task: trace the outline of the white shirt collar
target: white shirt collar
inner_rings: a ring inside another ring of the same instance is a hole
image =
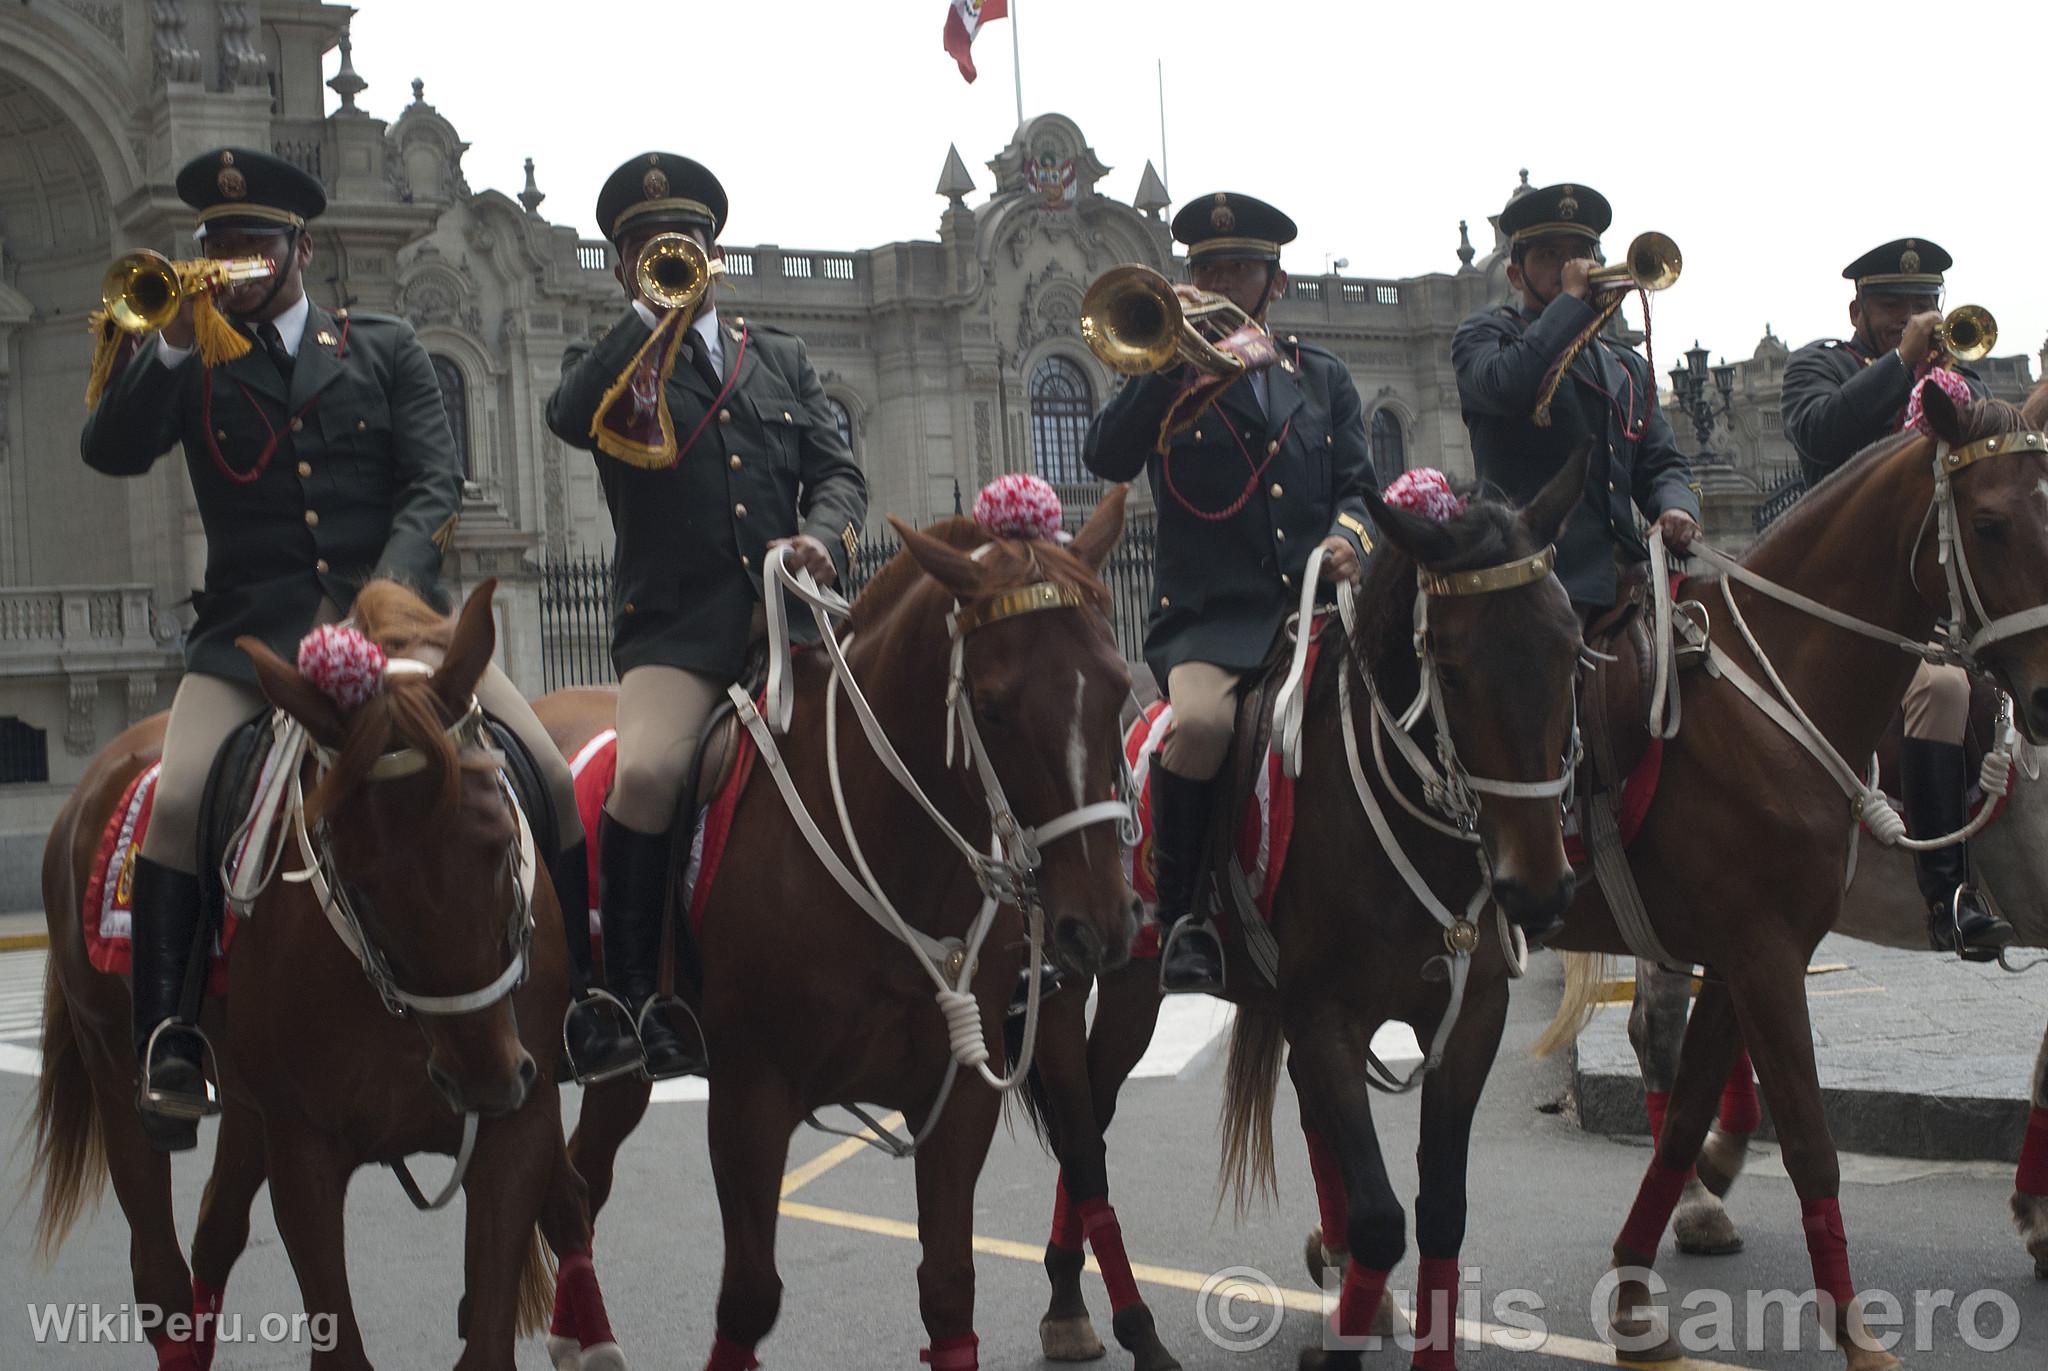
[[[310,312],[310,298],[302,293],[300,298],[283,313],[271,321],[276,328],[285,351],[295,359],[299,351]]]
[[[718,315],[715,305],[708,305],[692,323],[693,330],[703,341],[703,345],[714,366],[722,376],[724,372],[722,335],[718,326]]]

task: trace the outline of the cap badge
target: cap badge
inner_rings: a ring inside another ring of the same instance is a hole
[[[658,199],[666,197],[669,191],[669,182],[664,172],[657,166],[645,172],[642,181],[643,194],[650,199]]]
[[[223,197],[230,200],[238,200],[246,197],[247,187],[245,176],[235,167],[227,164],[218,172],[216,180],[218,190]]]
[[[1230,207],[1225,193],[1220,192],[1215,195],[1215,204],[1210,216],[1211,225],[1218,233],[1229,233],[1236,228],[1236,215]]]
[[[1560,220],[1569,221],[1575,219],[1580,207],[1575,195],[1574,187],[1567,185],[1563,188],[1563,195],[1557,207],[1557,213]]]
[[[1900,257],[1899,266],[1901,274],[1913,274],[1918,273],[1921,267],[1921,255],[1910,247]]]

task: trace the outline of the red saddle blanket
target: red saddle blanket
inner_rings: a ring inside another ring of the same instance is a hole
[[[89,963],[100,972],[127,975],[132,965],[132,885],[134,861],[141,848],[150,821],[160,764],[153,763],[130,781],[102,831],[80,910]],[[217,996],[226,990],[226,958],[238,922],[231,912],[224,912],[211,957],[208,993]]]

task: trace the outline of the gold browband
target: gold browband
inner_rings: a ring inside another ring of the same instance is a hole
[[[197,217],[201,224],[220,218],[254,218],[278,223],[294,228],[303,228],[306,221],[296,213],[273,207],[244,201],[231,201],[210,206],[199,211]]]
[[[961,635],[1003,619],[1038,611],[1059,608],[1089,608],[1092,602],[1084,591],[1047,581],[1042,581],[1001,593],[973,612],[961,611],[955,618],[957,632]]]
[[[1222,251],[1237,250],[1249,250],[1270,254],[1276,257],[1280,254],[1280,244],[1275,241],[1241,237],[1221,237],[1206,239],[1189,247],[1187,255],[1190,261]]]
[[[1951,450],[1942,459],[1942,470],[1948,474],[1953,474],[1983,459],[2003,452],[2048,451],[2048,433],[2038,430],[2025,430],[1991,436]]]
[[[1556,221],[1531,225],[1517,231],[1512,235],[1511,242],[1518,243],[1545,236],[1566,235],[1581,237],[1598,242],[1601,235],[1585,224],[1566,221]]]
[[[714,224],[716,220],[709,207],[699,201],[686,198],[660,198],[636,202],[618,215],[612,227],[612,233],[615,240],[628,222],[651,213],[672,211],[701,217],[707,224]]]
[[[1438,574],[1419,570],[1417,579],[1425,593],[1441,596],[1469,596],[1516,588],[1539,581],[1551,573],[1556,559],[1556,549],[1553,543],[1533,556],[1482,569]]]

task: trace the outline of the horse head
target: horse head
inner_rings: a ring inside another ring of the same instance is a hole
[[[995,537],[961,519],[921,532],[891,519],[909,556],[928,577],[935,599],[949,598],[956,606],[956,688],[1011,814],[1024,831],[1039,830],[1040,865],[1033,876],[1039,905],[1051,913],[1050,945],[1059,962],[1083,974],[1115,968],[1125,962],[1136,927],[1136,898],[1123,872],[1118,824],[1103,806],[1120,799],[1121,710],[1132,689],[1128,670],[1111,630],[1101,570],[1123,531],[1125,489],[1113,489],[1067,547],[1039,539]],[[1093,806],[1097,815],[1064,830],[1059,822]],[[954,759],[970,775],[976,766],[971,757]]]
[[[1922,538],[1914,564],[1915,585],[1937,606],[1948,608],[1952,572],[1960,586],[1965,636],[1980,634],[1987,624],[2040,607],[2048,593],[2048,487],[2048,382],[2041,384],[2023,406],[1984,400],[1960,409],[1938,385],[1923,385],[1920,396],[1927,425],[1944,446],[1936,460],[1945,467],[1955,511],[1955,536],[1962,554],[1943,566],[1936,529]],[[2015,720],[2032,742],[2048,741],[2048,633],[2015,625],[2017,631],[1989,639],[1973,652],[2015,702]]]
[[[517,1111],[538,1079],[538,1067],[520,1041],[509,992],[524,975],[532,922],[518,863],[522,846],[531,847],[475,704],[475,690],[494,653],[493,580],[483,581],[451,622],[395,581],[372,581],[355,599],[353,622],[390,660],[373,687],[347,705],[253,638],[241,638],[267,699],[304,727],[323,766],[317,788],[305,803],[304,820],[328,883],[329,914],[352,920],[365,947],[366,971],[389,1005],[412,1007],[428,1046],[427,1075],[454,1110],[493,1116]]]
[[[1515,921],[1539,931],[1561,916],[1573,897],[1574,879],[1562,842],[1561,806],[1554,786],[1575,762],[1577,665],[1582,647],[1579,618],[1550,566],[1549,549],[1584,491],[1590,444],[1584,444],[1524,510],[1477,498],[1442,522],[1368,496],[1371,513],[1396,555],[1376,555],[1362,595],[1363,662],[1397,708],[1423,687],[1435,692],[1438,729],[1448,733],[1457,763],[1483,794],[1475,821],[1497,900]],[[1499,783],[1545,791],[1523,795],[1502,792]]]

